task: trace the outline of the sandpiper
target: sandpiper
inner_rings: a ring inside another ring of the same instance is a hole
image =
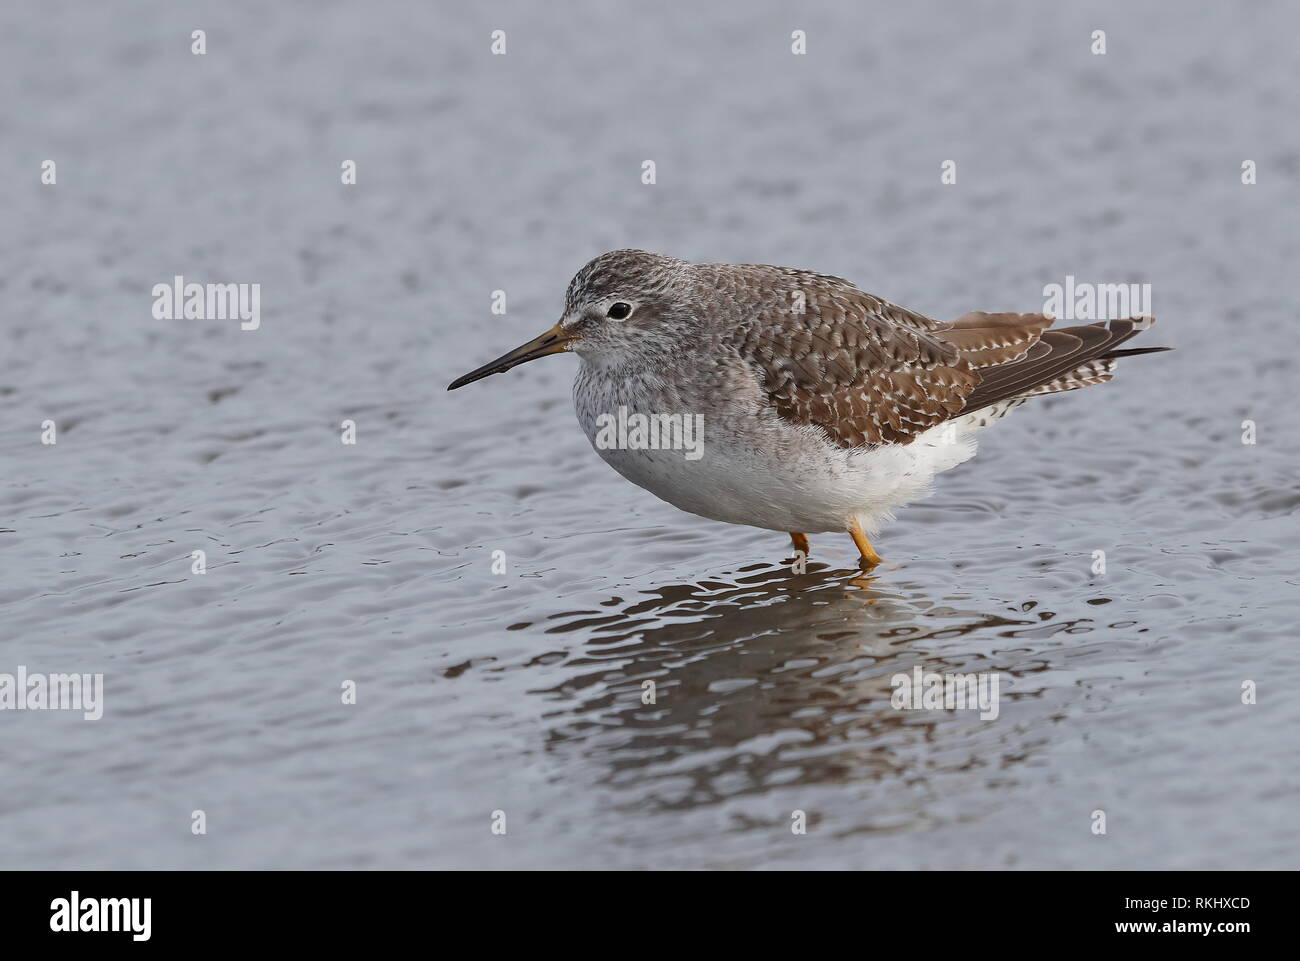
[[[929,493],[934,476],[973,457],[978,432],[1030,398],[1110,381],[1118,358],[1167,348],[1117,349],[1153,319],[1138,318],[1051,329],[1052,318],[1039,314],[973,312],[944,323],[872,296],[846,280],[806,270],[751,264],[698,264],[639,250],[616,250],[592,259],[569,283],[562,319],[547,332],[454,381],[449,390],[549,354],[572,351],[582,359],[573,390],[578,420],[600,456],[623,476],[679,508],[706,518],[789,533],[797,551],[808,552],[807,533],[848,531],[867,570],[881,562],[869,540],[899,507]],[[610,416],[627,410],[649,416],[703,416],[702,456],[690,459],[679,450],[598,441]]]

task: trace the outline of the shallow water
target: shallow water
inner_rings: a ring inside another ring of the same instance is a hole
[[[1073,14],[1030,3],[879,10],[732,3],[665,15],[641,3],[547,8],[317,3],[251,7],[56,4],[0,10],[0,206],[5,216],[1,369],[0,670],[104,672],[105,716],[0,711],[0,867],[864,867],[1298,867],[1296,469],[1295,199],[1300,182],[1295,8],[1112,4]],[[1151,282],[1159,325],[1142,339],[1179,350],[1125,362],[1115,383],[1029,405],[987,432],[980,452],[878,538],[887,564],[870,583],[856,578],[849,538],[818,534],[807,574],[788,572],[784,536],[691,518],[629,485],[598,461],[576,427],[568,394],[576,359],[555,357],[448,395],[447,382],[553,323],[569,276],[592,255],[626,245],[702,260],[778,262],[833,272],[934,317],[981,309],[1039,309],[1048,282]],[[199,282],[261,282],[263,325],[153,319],[151,287],[179,273]],[[914,668],[999,674],[1000,715],[893,709],[890,677]],[[939,162],[957,158],[958,184],[939,185]],[[1089,34],[1107,29],[1108,55],[1089,55]],[[794,28],[808,31],[808,56],[789,55]],[[189,54],[193,28],[208,30],[208,54]],[[1258,185],[1239,183],[1243,158],[1258,161]],[[58,161],[57,186],[38,184],[45,158]],[[358,161],[358,184],[339,185],[344,158]],[[496,28],[507,30],[508,55],[487,54]],[[657,185],[639,183],[644,158],[657,160]],[[40,444],[42,420],[57,421],[58,444]],[[340,444],[341,420],[356,420],[356,445]],[[508,314],[490,313],[494,289],[507,290]],[[1258,704],[1241,704],[1242,681],[1258,682]],[[208,573],[191,574],[191,551],[207,552]],[[341,704],[342,681],[357,682],[358,704]],[[193,810],[206,811],[208,834],[190,833]]]

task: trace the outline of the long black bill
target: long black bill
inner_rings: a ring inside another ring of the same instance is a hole
[[[518,365],[552,354],[566,351],[575,338],[570,332],[563,330],[558,324],[541,335],[494,360],[455,380],[449,385],[448,390],[454,390],[495,373],[503,373]]]

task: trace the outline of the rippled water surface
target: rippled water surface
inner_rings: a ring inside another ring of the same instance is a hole
[[[1295,271],[1300,157],[1294,6],[1099,4],[1074,14],[1046,5],[649,5],[217,4],[53,4],[0,10],[0,209],[5,210],[0,341],[0,670],[104,672],[104,719],[59,712],[0,712],[0,867],[613,867],[1298,867],[1297,484]],[[986,433],[981,451],[879,537],[885,567],[861,580],[847,536],[815,535],[808,573],[790,574],[784,536],[692,518],[629,485],[597,460],[575,424],[568,390],[577,360],[555,357],[448,395],[449,380],[552,324],[570,275],[594,254],[626,245],[702,260],[776,262],[833,272],[932,316],[1040,308],[1044,283],[1151,282],[1159,326],[1143,338],[1178,351],[1124,363],[1114,384],[1030,404]],[[151,288],[173,278],[262,284],[262,325],[153,319]],[[999,674],[1000,715],[893,709],[889,678],[913,670]],[[791,30],[807,30],[809,54],[789,54]],[[491,30],[507,31],[507,56],[489,55]],[[958,161],[958,184],[939,185],[943,160]],[[1088,53],[1096,28],[1108,30],[1107,56]],[[194,28],[207,29],[208,54],[189,53]],[[1257,162],[1258,185],[1240,184],[1241,160]],[[357,185],[339,184],[342,160],[357,161]],[[58,162],[56,186],[38,183],[45,158]],[[342,420],[357,422],[356,446],[339,443]],[[191,811],[206,811],[208,835],[191,834]],[[58,444],[39,443],[44,420],[58,423]],[[357,682],[358,704],[341,704],[343,681]]]

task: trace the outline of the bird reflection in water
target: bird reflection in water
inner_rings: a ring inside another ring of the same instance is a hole
[[[793,784],[805,787],[850,781],[904,783],[903,796],[923,800],[936,778],[986,768],[1005,779],[1047,736],[1033,720],[1053,713],[1053,698],[1033,676],[1047,669],[1044,653],[1005,638],[1041,630],[1054,615],[1004,604],[996,614],[931,600],[925,588],[814,565],[800,576],[766,564],[695,584],[664,585],[636,598],[611,597],[600,609],[554,614],[545,634],[588,633],[587,642],[570,647],[563,683],[531,692],[555,702],[546,717],[546,751],[568,755],[597,785],[627,793],[617,803],[642,810],[692,808]],[[1001,672],[1005,699],[1041,699],[1031,711],[1004,711],[1001,722],[985,723],[972,711],[908,711],[891,706],[891,677],[916,667],[943,673]],[[1059,623],[1060,629],[1088,630],[1086,625]],[[896,827],[899,810],[886,821]]]

